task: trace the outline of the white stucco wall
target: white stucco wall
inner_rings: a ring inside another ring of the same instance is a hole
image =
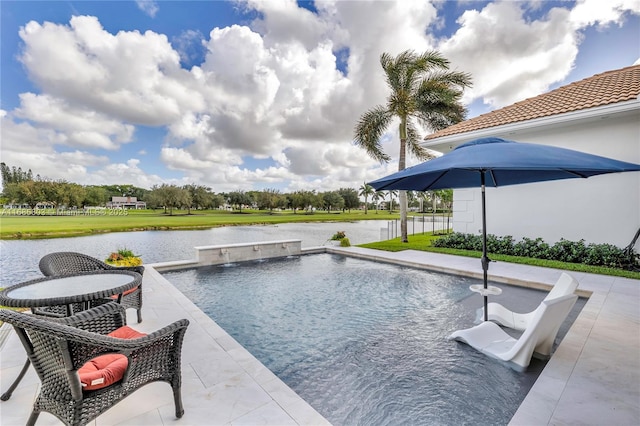
[[[562,238],[574,241],[583,239],[588,243],[609,243],[621,247],[628,246],[640,225],[640,172],[631,172],[581,179],[574,179],[486,189],[487,212],[487,233],[498,235],[512,235],[516,241],[524,237],[534,238],[541,237],[547,242],[554,243]],[[624,161],[640,164],[640,110],[599,118],[552,125],[533,129],[497,132],[490,135],[516,141],[558,146],[613,158]],[[481,218],[480,190],[476,189],[454,190],[453,225],[456,232],[479,233],[482,227]],[[640,241],[635,244],[636,251],[640,251]]]

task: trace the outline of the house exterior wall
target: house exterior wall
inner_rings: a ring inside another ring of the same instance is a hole
[[[609,243],[621,247],[628,246],[640,225],[640,172],[631,172],[581,179],[574,179],[486,189],[487,233],[501,236],[510,235],[517,241],[524,237],[541,238],[550,244],[563,239],[574,241],[583,239],[588,243]],[[640,109],[623,113],[519,130],[511,128],[507,131],[496,128],[492,136],[523,142],[557,146],[640,164]],[[482,230],[480,189],[454,190],[453,217],[454,232],[478,233]],[[468,136],[464,141],[462,137],[455,145],[477,138]],[[635,245],[636,251],[640,251],[640,240]]]

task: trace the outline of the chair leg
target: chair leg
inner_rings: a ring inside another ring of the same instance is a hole
[[[142,313],[141,308],[138,308],[137,311],[137,322],[140,323],[142,322]]]
[[[174,386],[173,393],[174,394],[175,412],[176,418],[180,418],[183,416],[184,412],[183,403],[182,405],[181,391],[180,387],[175,388]]]
[[[26,426],[34,426],[40,413],[41,412],[37,411],[33,410],[26,424]]]
[[[5,401],[7,401],[11,396],[13,392],[20,382],[24,376],[27,371],[29,366],[30,366],[30,359],[27,358],[27,359],[22,369],[17,377],[12,384],[7,390],[7,391],[0,396],[0,400]]]

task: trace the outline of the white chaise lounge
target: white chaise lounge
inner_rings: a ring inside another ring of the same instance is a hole
[[[524,331],[532,321],[535,311],[527,313],[518,313],[510,310],[498,303],[493,302],[488,304],[488,320],[495,322],[499,325],[517,330]],[[579,283],[570,275],[563,272],[544,300],[547,301],[555,298],[574,293],[577,288]],[[484,318],[484,309],[481,307],[481,314],[480,318]]]
[[[497,324],[490,321],[486,321],[472,328],[456,331],[449,336],[450,340],[457,340],[468,344],[477,350],[491,357],[512,363],[512,367],[518,370],[524,370],[529,365],[534,352],[541,358],[548,358],[551,354],[553,343],[560,327],[577,300],[578,296],[574,294],[569,294],[549,300],[544,300],[534,312],[532,319],[523,333],[517,341],[503,330]]]

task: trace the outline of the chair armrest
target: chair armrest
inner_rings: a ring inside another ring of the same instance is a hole
[[[87,332],[83,330],[77,330],[65,336],[73,364],[73,368],[77,369],[90,359],[106,353],[121,353],[127,355],[130,360],[130,369],[139,362],[144,363],[148,360],[156,358],[161,354],[179,357],[182,343],[189,321],[184,318],[145,336],[133,339],[123,339]]]

